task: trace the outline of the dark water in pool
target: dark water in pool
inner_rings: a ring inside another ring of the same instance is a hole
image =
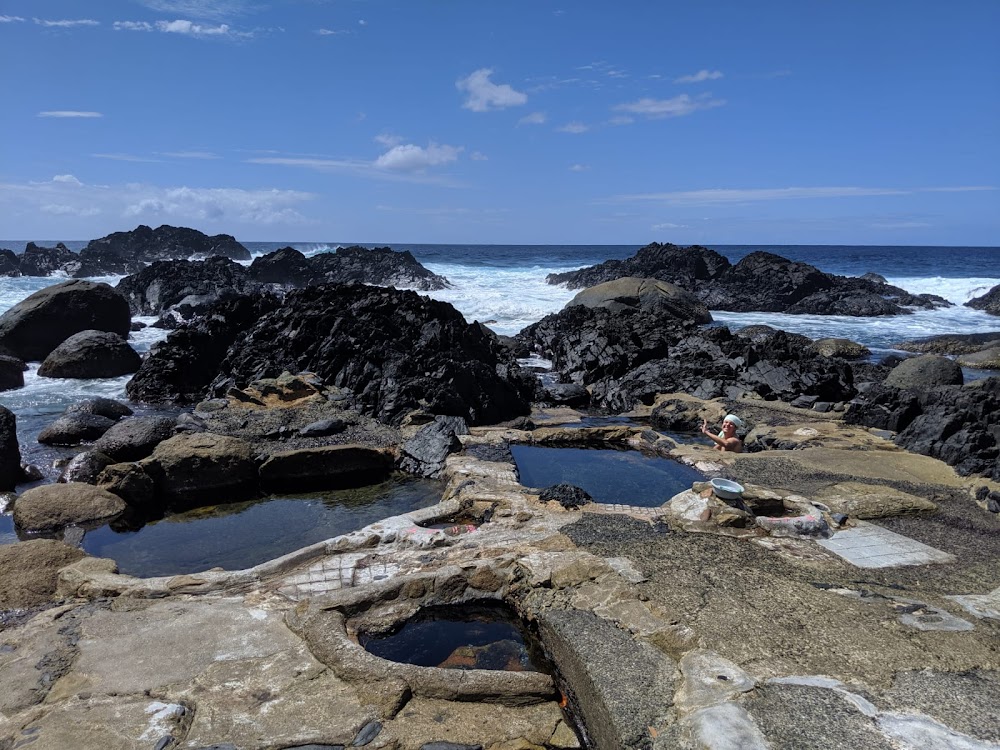
[[[208,507],[171,515],[135,530],[116,531],[108,525],[86,532],[82,546],[89,554],[114,559],[122,573],[144,577],[199,572],[215,567],[234,570],[250,567],[316,542],[358,529],[388,517],[435,504],[441,499],[442,486],[439,482],[400,475],[382,483],[359,488],[294,495],[272,496],[253,501]],[[11,516],[3,513],[0,517],[0,544],[17,541]]]
[[[599,503],[653,507],[661,505],[679,492],[689,489],[692,483],[706,478],[701,472],[669,458],[647,456],[638,451],[624,450],[572,448],[555,448],[519,445],[510,445],[522,485],[535,488],[542,488],[561,483],[571,484],[584,489]]]
[[[422,666],[458,669],[487,669],[509,671],[533,671],[550,673],[551,669],[538,646],[513,612],[504,605],[491,604],[433,607],[422,610],[396,630],[386,635],[359,634],[359,642],[370,653],[391,661]]]

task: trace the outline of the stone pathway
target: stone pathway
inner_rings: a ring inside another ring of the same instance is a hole
[[[839,532],[829,539],[816,540],[820,545],[858,567],[865,568],[878,568],[955,562],[954,556],[878,526],[859,520],[856,527]]]

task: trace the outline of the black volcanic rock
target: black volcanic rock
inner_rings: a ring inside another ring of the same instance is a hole
[[[434,414],[463,417],[471,424],[492,424],[528,413],[535,386],[533,379],[519,368],[513,358],[477,325],[467,323],[453,306],[407,291],[353,284],[313,286],[290,292],[283,303],[233,342],[222,364],[213,391],[225,391],[233,380],[238,385],[288,372],[313,372],[325,382],[354,391],[362,412],[388,423],[397,423],[409,412],[418,408]]]
[[[297,286],[304,286],[313,282],[316,277],[316,272],[308,259],[304,254],[292,247],[286,247],[254,259],[249,269],[249,276],[259,282]]]
[[[12,251],[5,248],[0,248],[0,276],[5,277],[18,277],[22,275],[20,268],[20,258]]]
[[[603,307],[612,311],[616,311],[639,307],[650,309],[655,308],[658,314],[671,319],[688,320],[697,323],[710,323],[713,319],[705,305],[690,293],[673,284],[657,280],[632,277],[624,277],[611,281],[602,283],[579,292],[566,306],[583,305],[587,307]]]
[[[40,377],[85,379],[96,378],[109,378],[136,372],[141,362],[140,356],[121,335],[107,331],[87,330],[70,336],[51,352],[42,363],[37,373]]]
[[[0,391],[11,390],[23,387],[24,383],[24,362],[16,357],[0,354]]]
[[[984,294],[969,301],[965,305],[971,308],[981,310],[992,315],[1000,315],[1000,285],[996,285]]]
[[[124,298],[109,285],[81,280],[71,280],[44,288],[26,298],[0,316],[0,346],[15,356],[27,361],[42,360],[55,348],[73,334],[90,329],[112,332],[126,338],[130,327],[130,317],[128,305]]]
[[[259,290],[259,285],[250,279],[249,271],[243,266],[223,257],[214,257],[203,261],[177,260],[158,261],[136,273],[121,280],[115,288],[125,297],[134,315],[159,315],[190,297],[203,306],[205,302],[216,298],[225,290],[241,294]]]
[[[373,285],[403,287],[426,291],[443,289],[449,286],[447,279],[432,273],[418,262],[409,251],[396,252],[387,246],[369,249],[358,246],[340,247],[333,253],[320,253],[309,259],[311,267],[316,271],[317,281],[332,283],[360,282]]]
[[[47,276],[53,273],[63,270],[63,266],[68,263],[72,263],[77,259],[77,255],[67,248],[62,242],[53,247],[40,247],[33,242],[29,242],[20,258],[19,266],[21,275],[30,276]]]
[[[710,309],[740,312],[763,311],[803,314],[869,316],[906,314],[909,306],[930,309],[949,305],[946,299],[933,295],[914,295],[902,289],[885,284],[882,279],[845,277],[825,273],[808,264],[792,261],[764,251],[753,252],[734,265],[715,251],[699,246],[686,248],[655,243],[639,250],[633,258],[610,261],[580,270],[547,276],[548,283],[565,283],[571,289],[595,284],[626,276],[643,276],[673,283],[691,292]]]
[[[212,314],[204,317],[190,325],[172,332],[166,340],[155,344],[135,375],[126,385],[126,393],[131,400],[145,402],[191,404],[202,400],[208,386],[218,373],[220,364],[237,336],[252,327],[260,317],[275,309],[279,304],[278,298],[270,294],[260,294],[221,301],[212,307]]]
[[[109,258],[115,256],[125,259],[149,263],[160,260],[199,258],[207,258],[219,256],[235,260],[249,260],[251,256],[248,250],[230,235],[220,234],[212,237],[191,228],[163,225],[154,230],[145,225],[140,225],[135,230],[115,233],[90,241],[80,254],[83,261],[99,257]]]
[[[0,404],[0,491],[12,490],[22,478],[21,457],[16,428],[16,418],[13,412]]]

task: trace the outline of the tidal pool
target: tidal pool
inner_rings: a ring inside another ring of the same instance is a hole
[[[422,666],[464,670],[477,669],[512,671],[531,671],[551,673],[551,667],[543,656],[541,648],[514,613],[507,606],[491,602],[462,605],[427,607],[388,634],[359,634],[359,644],[372,654],[391,661]]]
[[[531,446],[511,444],[510,449],[517,467],[521,483],[527,487],[542,488],[562,483],[571,484],[585,490],[599,503],[653,507],[661,505],[679,492],[690,489],[692,483],[706,479],[702,473],[673,459],[646,455],[636,450],[625,450]]]
[[[170,515],[134,530],[119,530],[108,525],[85,533],[82,545],[87,554],[115,559],[121,573],[143,577],[201,572],[216,567],[232,570],[248,568],[314,543],[356,530],[385,518],[439,503],[442,491],[441,482],[397,475],[382,483],[357,488],[291,495],[274,495],[253,501],[205,507]]]

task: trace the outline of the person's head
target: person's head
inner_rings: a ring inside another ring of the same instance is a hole
[[[728,414],[723,421],[722,428],[727,437],[731,437],[735,436],[738,428],[743,426],[743,421],[733,414]]]

